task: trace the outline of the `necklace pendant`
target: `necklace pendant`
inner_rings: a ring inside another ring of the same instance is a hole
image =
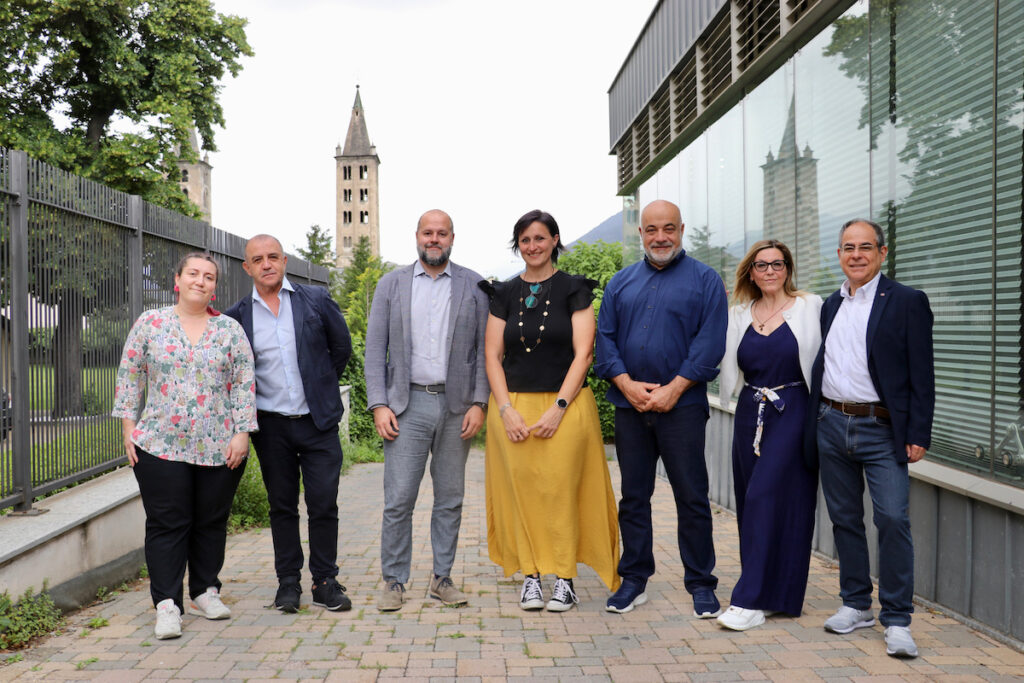
[[[532,294],[526,297],[525,302],[524,302],[527,308],[530,309],[534,308],[537,304],[537,298]]]
[[[527,349],[525,349],[527,353],[530,353],[532,349],[528,347],[525,348]]]

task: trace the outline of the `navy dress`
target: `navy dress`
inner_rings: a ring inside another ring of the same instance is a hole
[[[808,389],[802,378],[797,342],[788,325],[784,324],[765,337],[749,326],[738,347],[738,366],[744,372],[745,385],[739,395],[735,416],[732,457],[740,542],[742,573],[732,593],[731,604],[744,608],[800,615],[807,583],[817,490],[817,475],[804,466],[801,453],[802,433],[808,402]],[[774,391],[785,405],[781,412],[770,400],[765,403],[759,457],[754,453],[759,401],[755,391],[763,387],[773,388],[796,383]]]

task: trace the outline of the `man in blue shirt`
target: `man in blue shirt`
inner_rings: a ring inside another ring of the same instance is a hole
[[[277,239],[269,235],[258,235],[246,242],[244,268],[253,280],[253,291],[225,312],[242,324],[253,350],[255,360],[257,417],[260,430],[252,436],[268,494],[276,573],[280,582],[273,606],[289,614],[298,611],[301,591],[299,584],[304,559],[300,541],[298,504],[300,470],[307,509],[309,537],[309,568],[313,578],[312,603],[334,611],[351,609],[351,602],[337,580],[338,482],[343,457],[337,427],[343,412],[338,383],[351,354],[351,339],[340,309],[324,288],[291,283],[285,276],[287,257]]]
[[[714,269],[686,255],[682,247],[683,225],[678,206],[660,199],[643,208],[639,230],[647,257],[615,274],[605,290],[598,321],[595,371],[613,383],[606,397],[616,406],[616,449],[621,475],[620,528],[624,546],[618,569],[624,582],[607,603],[607,611],[625,613],[646,602],[646,582],[655,571],[650,499],[653,493],[658,457],[662,460],[675,497],[678,519],[678,544],[685,569],[684,584],[693,597],[695,617],[712,619],[722,611],[714,592],[717,585],[707,473],[704,456],[705,426],[709,413],[705,384],[718,376],[717,367],[724,354],[727,323],[727,299],[724,284]]]
[[[384,275],[377,284],[367,324],[365,363],[367,406],[373,413],[375,426],[384,443],[384,505],[381,536],[381,569],[384,586],[376,605],[384,613],[401,609],[410,577],[413,548],[413,511],[429,457],[434,497],[431,517],[432,573],[427,593],[449,607],[467,604],[468,596],[456,587],[451,577],[462,518],[466,464],[471,441],[483,425],[489,391],[483,354],[488,298],[476,284],[482,279],[477,273],[449,261],[454,239],[453,219],[441,210],[429,210],[420,217],[416,231],[418,261]]]

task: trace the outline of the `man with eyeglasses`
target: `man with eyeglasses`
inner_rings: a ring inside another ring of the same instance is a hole
[[[922,459],[929,445],[934,406],[933,319],[926,294],[884,277],[880,272],[888,251],[881,226],[869,220],[854,219],[841,226],[838,256],[847,281],[825,301],[821,313],[823,343],[812,370],[811,405],[817,404],[817,412],[810,411],[805,437],[805,457],[809,466],[820,467],[822,489],[833,525],[834,540],[840,564],[840,595],[844,605],[825,622],[825,629],[842,635],[875,623],[871,605],[872,585],[864,524],[863,489],[867,479],[878,540],[880,622],[884,625],[887,654],[897,657],[917,657],[917,649],[910,632],[913,589],[913,549],[909,518],[909,483],[908,464]]]
[[[646,602],[645,584],[655,571],[651,505],[658,459],[662,461],[676,501],[678,546],[685,569],[684,585],[692,597],[696,618],[715,618],[722,610],[714,591],[717,586],[707,470],[704,455],[706,421],[710,415],[705,386],[715,378],[726,347],[727,299],[723,279],[711,268],[685,253],[681,245],[684,229],[678,205],[658,199],[643,208],[639,230],[646,259],[623,269],[612,278],[605,290],[598,320],[595,372],[613,383],[606,397],[616,406],[615,425],[616,450],[621,476],[619,519],[623,548],[618,569],[623,584],[606,602],[607,612],[625,613]]]

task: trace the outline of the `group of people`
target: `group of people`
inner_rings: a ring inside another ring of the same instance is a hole
[[[929,445],[934,398],[930,310],[927,297],[880,274],[887,252],[884,231],[870,220],[852,219],[840,229],[838,257],[847,281],[826,300],[796,288],[792,251],[777,239],[755,242],[737,268],[731,307],[721,277],[682,249],[684,227],[678,206],[660,199],[643,208],[639,230],[646,258],[618,272],[606,286],[598,317],[592,307],[596,282],[556,268],[563,246],[556,219],[542,211],[529,211],[513,225],[511,247],[524,261],[519,277],[494,283],[450,261],[455,236],[452,218],[440,209],[423,213],[416,226],[417,261],[380,279],[367,322],[365,368],[368,407],[384,446],[380,611],[401,610],[412,573],[412,515],[428,461],[434,493],[430,527],[433,560],[427,593],[447,606],[469,601],[453,578],[470,441],[487,424],[485,484],[489,556],[507,575],[523,575],[518,604],[525,610],[567,611],[579,602],[574,584],[578,563],[589,565],[610,590],[606,611],[623,614],[647,602],[647,582],[655,572],[651,504],[659,458],[675,496],[679,550],[694,615],[739,631],[759,626],[773,613],[800,615],[806,589],[819,473],[839,555],[841,607],[824,625],[839,634],[874,625],[863,502],[866,477],[878,533],[880,618],[889,655],[917,656],[910,630],[913,584],[908,463],[921,459]],[[337,580],[338,421],[342,412],[336,384],[352,351],[342,314],[322,289],[291,284],[284,275],[287,258],[275,238],[262,234],[248,241],[244,266],[254,290],[220,317],[209,305],[218,274],[214,258],[196,252],[183,258],[175,277],[177,304],[141,315],[129,335],[119,372],[115,415],[124,419],[125,447],[142,491],[157,637],[179,636],[185,564],[193,610],[211,619],[230,616],[219,595],[227,514],[252,438],[267,485],[279,588],[273,606],[292,613],[298,608],[303,557],[298,538],[299,471],[308,508],[313,604],[348,610],[352,603]],[[732,457],[742,568],[727,611],[718,602],[705,444],[708,384],[718,376],[723,407],[737,392]],[[609,380],[622,491],[616,507],[593,393],[585,382],[592,365],[596,375]]]

